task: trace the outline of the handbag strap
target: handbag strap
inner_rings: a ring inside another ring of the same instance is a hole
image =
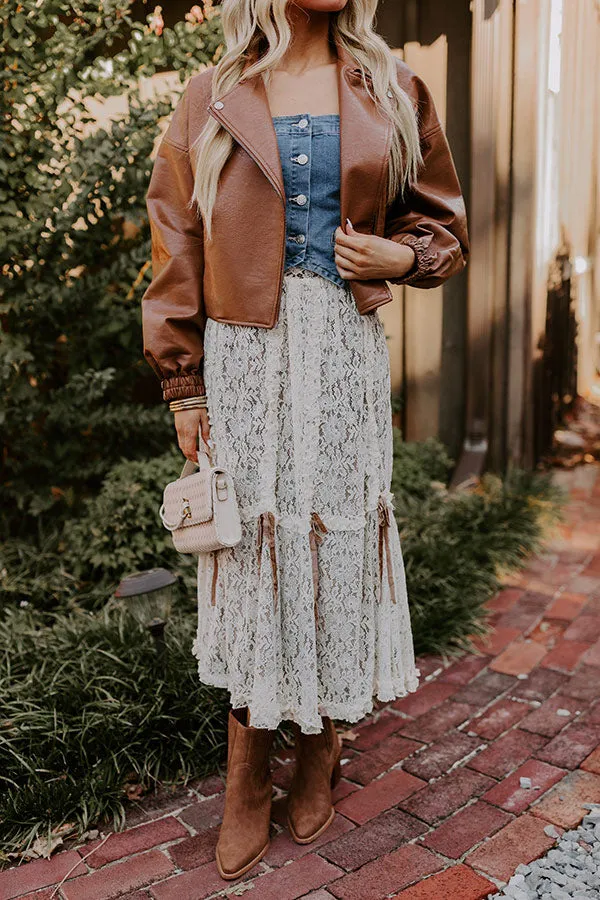
[[[204,440],[200,430],[199,434],[198,453],[198,459],[196,463],[186,458],[180,477],[183,478],[195,473],[196,469],[209,469],[213,467],[212,452],[210,446]]]

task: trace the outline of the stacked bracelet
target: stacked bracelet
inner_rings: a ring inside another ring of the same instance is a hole
[[[207,398],[206,394],[198,396],[174,400],[169,403],[169,408],[171,412],[175,412],[192,409],[200,409],[207,408]]]

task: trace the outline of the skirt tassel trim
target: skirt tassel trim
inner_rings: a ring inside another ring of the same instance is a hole
[[[219,564],[218,563],[218,555],[219,551],[215,550],[212,554],[213,558],[213,567],[211,587],[211,597],[210,601],[212,607],[216,605],[216,599],[218,579]]]
[[[260,574],[262,559],[263,543],[266,538],[267,541],[271,564],[274,610],[278,609],[278,596],[279,592],[275,529],[276,522],[274,512],[266,511],[259,515],[256,543],[258,562],[258,573]]]
[[[379,529],[378,544],[379,566],[379,582],[381,591],[383,584],[383,564],[385,555],[390,596],[393,603],[397,603],[392,559],[390,548],[389,531],[393,514],[393,508],[391,496],[387,493],[382,493],[379,498],[378,505],[378,515]]]
[[[319,578],[318,571],[318,548],[328,530],[319,515],[314,510],[311,514],[311,518],[309,536],[309,543],[311,555],[314,599],[314,615],[317,622],[319,617],[318,608]]]

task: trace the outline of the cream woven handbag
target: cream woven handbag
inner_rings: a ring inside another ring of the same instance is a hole
[[[213,465],[211,451],[200,435],[197,465],[186,459],[180,478],[165,486],[160,515],[163,525],[171,532],[175,548],[182,553],[208,553],[222,548],[235,546],[241,539],[241,521],[232,476],[222,468]]]

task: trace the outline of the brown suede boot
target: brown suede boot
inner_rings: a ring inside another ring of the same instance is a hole
[[[331,790],[339,782],[341,775],[340,757],[341,753],[341,746],[333,723],[329,717],[323,717],[323,729],[320,734],[310,735],[302,733],[298,726],[294,725],[296,756],[296,767],[288,795],[287,806],[288,827],[293,838],[297,843],[304,844],[310,843],[323,833],[333,820],[335,813],[332,803]]]
[[[274,731],[247,726],[247,709],[230,710],[228,725],[228,754],[225,809],[216,850],[216,864],[221,877],[228,880],[238,878],[259,862],[268,849],[270,841],[269,835],[272,788],[269,756]]]

